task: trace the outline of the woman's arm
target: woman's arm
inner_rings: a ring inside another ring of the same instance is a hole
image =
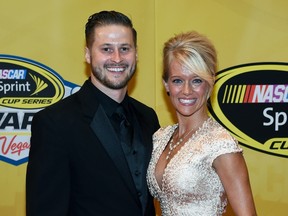
[[[230,204],[234,212],[238,216],[255,216],[257,215],[254,202],[251,188],[249,178],[247,167],[242,153],[229,153],[220,156],[215,159],[213,163],[213,167],[214,167],[221,180],[227,195]]]

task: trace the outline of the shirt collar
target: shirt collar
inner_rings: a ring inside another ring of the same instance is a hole
[[[111,98],[105,94],[96,87],[92,84],[91,79],[90,81],[91,85],[93,85],[94,87],[94,91],[96,95],[99,100],[100,103],[104,109],[108,117],[111,117],[119,105],[120,104],[123,106],[127,113],[129,110],[129,101],[127,92],[122,102],[120,103],[119,103],[115,101]]]

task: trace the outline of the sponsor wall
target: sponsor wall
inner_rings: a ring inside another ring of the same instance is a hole
[[[130,94],[156,109],[162,126],[173,123],[175,119],[161,83],[161,55],[163,42],[176,33],[191,30],[196,30],[205,34],[213,41],[218,51],[219,61],[219,71],[210,110],[211,115],[230,130],[241,143],[248,166],[258,214],[266,216],[272,215],[283,216],[287,214],[288,194],[288,129],[287,111],[288,89],[288,61],[287,57],[288,49],[288,16],[286,11],[288,2],[278,0],[274,1],[244,0],[237,1],[221,0],[180,0],[176,1],[168,0],[127,0],[123,1],[111,0],[104,1],[56,0],[41,2],[35,0],[23,1],[10,0],[2,3],[0,17],[1,28],[0,35],[0,216],[25,216],[25,177],[29,148],[30,124],[35,112],[71,94],[79,88],[87,77],[88,70],[84,60],[84,25],[89,15],[99,10],[119,10],[131,17],[138,32],[138,47],[139,55],[138,71],[129,88]],[[229,209],[226,215],[233,215]]]

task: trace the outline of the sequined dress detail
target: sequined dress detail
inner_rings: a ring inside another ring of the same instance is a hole
[[[226,195],[222,184],[215,170],[212,166],[213,161],[219,156],[228,153],[243,152],[238,144],[236,139],[231,136],[226,129],[213,119],[209,118],[203,124],[191,137],[172,158],[165,168],[162,178],[162,188],[158,185],[155,174],[155,168],[160,157],[170,139],[178,124],[171,125],[164,128],[160,128],[153,136],[153,151],[152,156],[147,173],[147,181],[150,192],[160,203],[162,216],[219,216],[224,213],[227,203]]]

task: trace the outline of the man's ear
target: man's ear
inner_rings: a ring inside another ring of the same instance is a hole
[[[85,47],[85,59],[88,64],[89,64],[91,63],[90,58],[91,60],[90,55],[91,57],[90,52],[90,51],[88,47]]]

